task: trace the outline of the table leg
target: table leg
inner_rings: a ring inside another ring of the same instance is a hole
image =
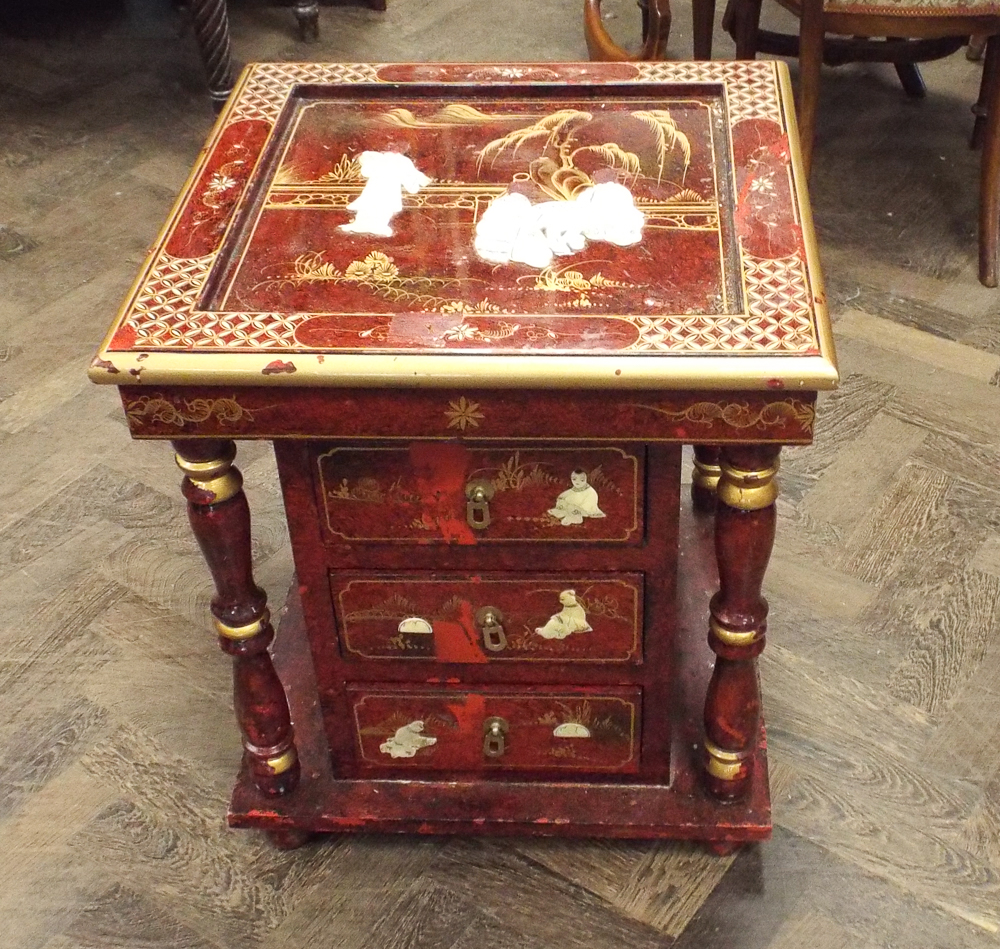
[[[721,474],[721,469],[719,465],[720,453],[720,446],[706,445],[694,445],[694,460],[691,495],[695,510],[706,512],[714,512],[716,508],[717,489]]]
[[[267,650],[274,637],[264,591],[257,586],[252,576],[250,514],[239,470],[232,465],[237,450],[232,440],[174,440],[177,464],[185,474],[181,490],[187,500],[190,523],[215,582],[216,592],[211,607],[221,648],[233,658],[235,709],[255,785],[266,794],[279,795],[295,789],[300,771],[286,696]]]
[[[226,0],[189,0],[194,31],[206,72],[211,100],[216,111],[221,109],[232,90],[235,82],[232,65],[230,36]]]
[[[775,529],[779,445],[741,445],[722,447],[715,538],[721,588],[711,601],[709,643],[717,657],[705,703],[705,779],[710,794],[725,801],[744,797],[749,788],[760,723],[760,694],[756,658],[764,649],[768,606],[760,591],[773,544]]]

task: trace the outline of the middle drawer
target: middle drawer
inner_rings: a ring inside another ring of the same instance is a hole
[[[423,573],[355,575],[334,572],[329,578],[343,657],[361,659],[420,659],[459,663],[482,663],[503,660],[638,663],[642,662],[643,577],[637,573],[598,575],[534,574],[522,577],[487,575],[465,577]]]

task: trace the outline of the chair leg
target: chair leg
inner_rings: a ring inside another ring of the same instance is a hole
[[[734,38],[736,46],[735,59],[740,60],[752,60],[756,58],[757,46],[757,40],[762,0],[730,0],[726,13],[726,19],[731,25],[730,30]]]
[[[981,162],[979,225],[979,278],[981,283],[988,287],[996,287],[998,283],[998,241],[1000,237],[1000,35],[991,35],[987,41],[980,101],[986,107],[986,113]]]
[[[692,0],[693,34],[693,54],[695,60],[710,60],[712,55],[712,46],[716,4],[714,0]]]
[[[992,62],[988,59],[984,62],[981,82],[978,99],[972,109],[975,119],[969,146],[973,149],[978,149],[983,147],[984,136],[988,111],[988,96],[991,85],[1000,81],[996,76],[991,76],[990,70],[996,70],[1000,65],[995,58]],[[985,50],[990,37],[983,37]]]
[[[803,165],[807,178],[810,173],[815,133],[821,69],[823,61],[824,34],[822,0],[803,0],[800,30],[799,66],[800,70],[798,107],[797,113]]]
[[[899,79],[907,96],[914,98],[924,98],[926,94],[926,87],[918,66],[914,63],[895,63],[894,66]]]

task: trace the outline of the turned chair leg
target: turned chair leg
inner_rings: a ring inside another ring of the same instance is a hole
[[[979,279],[986,287],[996,287],[998,283],[998,240],[1000,236],[1000,35],[991,35],[987,41],[981,90],[979,100],[986,112],[982,138],[982,148],[980,181],[979,238]]]

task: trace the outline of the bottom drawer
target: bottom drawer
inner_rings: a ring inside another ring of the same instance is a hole
[[[639,769],[641,694],[640,688],[562,689],[535,688],[531,692],[503,689],[450,690],[402,687],[354,686],[348,687],[360,758],[366,766],[454,771],[510,770],[567,770],[630,773]]]

